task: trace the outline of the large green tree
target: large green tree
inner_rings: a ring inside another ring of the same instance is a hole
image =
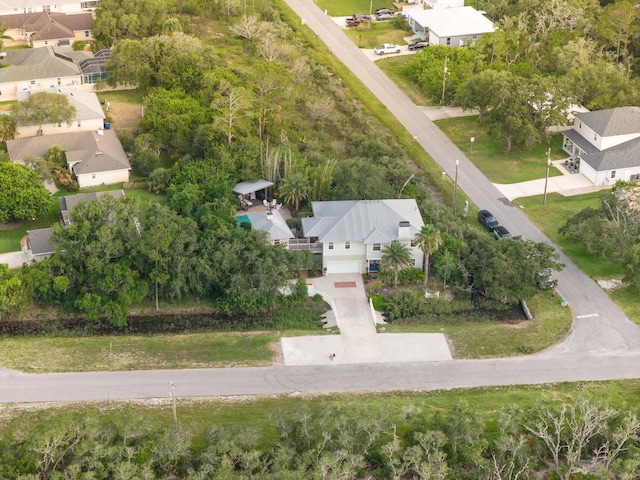
[[[101,0],[96,9],[94,21],[92,27],[92,31],[98,45],[102,48],[109,48],[124,38],[134,38],[141,39],[160,31],[167,9],[167,2],[154,0]]]
[[[27,220],[33,220],[38,217],[49,212],[55,204],[54,199],[41,182],[36,173],[21,165],[10,162],[0,162],[0,199],[0,222]]]
[[[62,123],[71,124],[77,112],[75,107],[70,102],[67,96],[62,94],[45,92],[32,93],[26,100],[17,103],[12,106],[11,112],[12,116],[18,124],[27,125],[37,125],[40,131],[44,123]]]
[[[22,313],[27,306],[33,301],[32,292],[18,274],[9,270],[7,265],[0,263],[0,320],[14,317]]]

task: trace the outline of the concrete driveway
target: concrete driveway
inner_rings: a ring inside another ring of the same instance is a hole
[[[3,254],[0,254],[0,264],[8,264],[8,269],[14,269],[19,268],[25,263],[30,263],[30,259],[26,256],[28,255],[23,251],[16,251]]]
[[[397,334],[377,333],[376,324],[365,291],[361,274],[333,274],[308,280],[315,290],[324,293],[333,299],[337,312],[340,335],[328,333],[324,336],[309,336],[282,338],[281,343],[285,366],[317,365],[436,361],[444,361],[453,359],[443,334]]]

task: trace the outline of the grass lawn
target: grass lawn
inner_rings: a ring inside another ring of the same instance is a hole
[[[532,321],[522,321],[514,324],[490,321],[482,322],[467,322],[453,325],[448,323],[436,324],[403,324],[393,323],[385,326],[385,331],[392,333],[444,333],[452,345],[452,355],[457,359],[470,359],[515,356],[537,352],[560,342],[566,335],[570,329],[572,323],[571,310],[561,308],[560,298],[550,299],[549,294],[545,292],[530,300],[528,305],[534,317]]]
[[[394,2],[381,0],[351,0],[347,1],[341,0],[317,0],[316,3],[323,11],[326,10],[329,16],[349,16],[355,13],[369,14],[369,12],[374,12],[378,8],[387,8],[395,10],[393,3]]]
[[[253,332],[249,333],[207,333],[147,336],[143,335],[88,337],[15,337],[2,339],[3,347],[0,351],[0,366],[32,373],[59,372],[72,372],[192,368],[215,367],[260,366],[272,364],[275,352],[273,345],[280,339],[274,332]]]
[[[354,44],[365,49],[372,49],[376,46],[385,43],[392,43],[400,45],[406,45],[404,38],[411,35],[412,33],[392,28],[390,22],[371,22],[373,23],[360,24],[359,26],[345,29],[346,35],[352,40]],[[388,56],[384,56],[381,60],[388,58]],[[376,63],[380,63],[379,59]]]
[[[543,195],[517,199],[513,200],[515,205],[522,206],[525,213],[548,238],[562,249],[582,271],[594,279],[615,278],[620,278],[623,274],[622,266],[616,262],[594,258],[583,245],[568,242],[564,237],[558,234],[558,230],[565,224],[567,219],[587,207],[597,208],[600,204],[599,199],[601,192],[595,192],[577,196],[565,197],[557,193],[547,194],[547,205],[543,205]]]
[[[477,123],[477,116],[470,116],[440,120],[435,122],[438,126],[457,147],[488,177],[491,182],[505,184],[516,183],[545,177],[546,167],[547,149],[551,146],[551,160],[565,159],[568,155],[562,149],[562,135],[555,135],[550,144],[540,145],[528,152],[516,151],[506,154],[504,144],[489,137],[484,128]],[[551,167],[549,176],[558,176],[562,174],[556,168]],[[474,140],[473,146],[470,141],[473,136]]]
[[[404,73],[407,62],[411,57],[403,55],[401,56],[387,56],[384,61],[379,61],[375,63],[409,98],[414,104],[424,106],[433,105],[433,100],[429,94],[422,90],[416,83],[409,79]]]

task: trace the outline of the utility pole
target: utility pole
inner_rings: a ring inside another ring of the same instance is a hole
[[[550,156],[550,152],[551,148],[549,148],[547,153],[546,168],[546,173],[544,191],[543,201],[543,205],[546,205],[547,201],[547,189],[549,174],[550,167],[551,163]]]
[[[170,382],[170,395],[172,402],[172,409],[173,419],[174,425],[177,425],[177,416],[176,403],[175,390],[175,386],[173,382]]]

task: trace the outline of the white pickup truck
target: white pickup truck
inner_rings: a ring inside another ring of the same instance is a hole
[[[393,53],[400,53],[401,49],[398,45],[390,43],[388,43],[380,46],[376,46],[374,49],[375,54],[379,55],[383,55]]]

